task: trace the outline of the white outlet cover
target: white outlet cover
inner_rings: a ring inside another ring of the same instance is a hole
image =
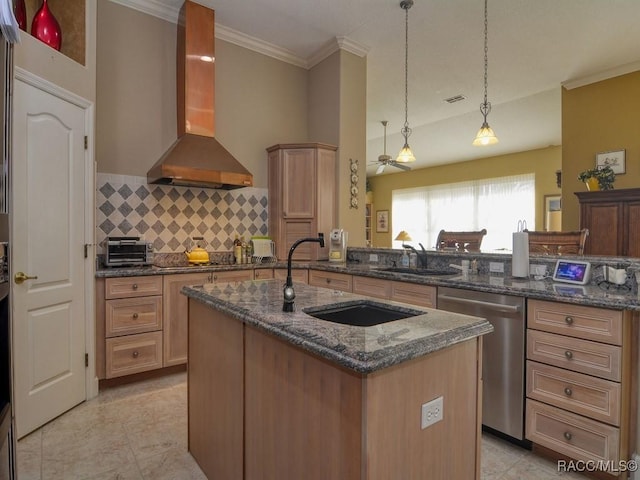
[[[421,414],[421,428],[424,429],[442,420],[443,420],[443,397],[441,396],[435,399],[428,402],[422,405]]]
[[[495,273],[504,273],[504,263],[502,262],[490,262],[489,267],[489,271]]]

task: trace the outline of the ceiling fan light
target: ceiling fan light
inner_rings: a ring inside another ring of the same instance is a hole
[[[497,144],[499,141],[491,127],[485,122],[484,122],[477,134],[476,137],[472,143],[472,145],[477,146],[484,146]]]

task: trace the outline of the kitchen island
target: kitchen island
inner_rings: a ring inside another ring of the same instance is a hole
[[[414,314],[414,316],[364,328],[318,320],[302,310],[328,305],[347,305],[368,297],[304,285],[296,285],[296,312],[282,313],[282,282],[270,280],[186,287],[182,290],[189,298],[189,450],[209,478],[241,479],[268,478],[342,479],[437,478],[462,479],[479,478],[481,371],[481,336],[491,331],[491,325],[484,319],[424,308],[416,312],[415,307],[387,301],[376,301]],[[423,404],[442,397],[442,408],[423,413]],[[422,421],[441,414],[442,420],[422,429]]]

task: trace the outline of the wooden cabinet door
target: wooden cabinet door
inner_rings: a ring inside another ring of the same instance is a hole
[[[288,149],[282,151],[281,168],[283,189],[281,193],[283,197],[283,209],[282,214],[284,218],[314,218],[316,209],[316,161],[315,149]]]
[[[188,298],[180,293],[183,286],[210,283],[211,273],[188,273],[184,274],[164,275],[163,292],[164,321],[163,336],[163,366],[183,364],[187,362],[187,338],[188,308]]]
[[[585,205],[583,209],[584,215],[584,227],[589,229],[589,234],[586,241],[585,248],[585,254],[590,255],[617,255],[622,251],[623,245],[623,239],[620,233],[622,218],[620,207],[618,203],[610,203],[606,204],[591,204]]]
[[[626,227],[626,234],[624,237],[624,243],[623,252],[624,256],[634,257],[635,258],[640,257],[640,202],[634,202],[626,205],[625,212],[625,219],[624,224]]]

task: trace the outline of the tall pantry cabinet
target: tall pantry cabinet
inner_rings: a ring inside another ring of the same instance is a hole
[[[336,146],[318,143],[303,143],[299,144],[278,144],[267,148],[269,177],[268,182],[268,193],[269,233],[275,243],[277,259],[286,260],[291,246],[296,240],[307,237],[316,237],[320,231],[325,237],[325,247],[321,249],[317,243],[303,243],[295,251],[293,258],[297,260],[324,260],[328,258],[329,232],[336,227],[337,215],[336,197],[337,193],[337,163]]]

